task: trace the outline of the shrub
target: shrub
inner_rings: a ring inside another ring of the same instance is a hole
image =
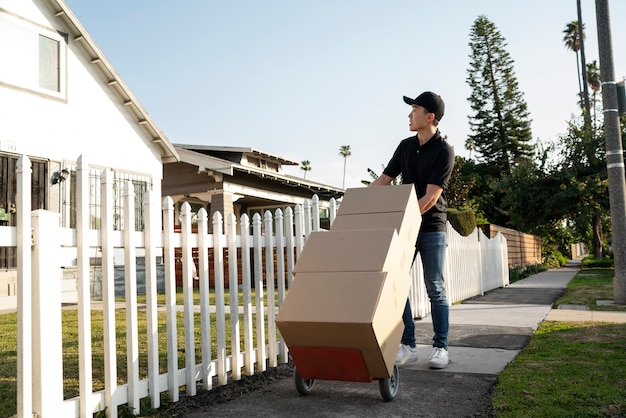
[[[585,257],[582,261],[582,268],[610,268],[614,266],[614,260],[608,257],[604,257],[601,259],[597,259],[592,255]]]
[[[546,266],[542,264],[531,264],[524,266],[509,266],[509,282],[512,283],[530,276],[547,270]]]
[[[447,211],[449,221],[451,225],[457,232],[463,236],[467,236],[471,234],[476,227],[476,221],[474,212],[471,208],[455,209],[449,208]]]
[[[567,263],[568,259],[557,249],[553,247],[549,246],[542,246],[543,264],[545,266],[548,268],[559,268],[563,266]]]

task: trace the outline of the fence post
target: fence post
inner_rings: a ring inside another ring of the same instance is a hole
[[[268,342],[268,347],[269,367],[277,367],[276,339],[276,328],[274,319],[275,315],[274,268],[274,246],[272,245],[273,225],[273,219],[270,211],[266,211],[264,216],[265,234],[265,270],[266,282],[268,326],[268,332],[267,336]]]
[[[166,304],[166,323],[167,345],[168,350],[167,354],[168,376],[168,394],[170,402],[175,402],[179,401],[178,360],[176,298],[175,259],[174,232],[174,204],[172,198],[168,196],[162,201],[163,221],[163,249],[165,272]]]
[[[265,316],[264,303],[263,274],[263,264],[262,255],[263,251],[262,240],[262,224],[261,217],[258,213],[253,216],[253,237],[254,259],[254,272],[255,294],[256,320],[256,341],[257,345],[256,354],[258,370],[262,372],[266,370],[266,355],[264,317]]]
[[[123,233],[124,239],[124,267],[126,322],[127,367],[128,397],[128,406],[138,415],[140,411],[139,366],[138,327],[137,300],[136,248],[134,237],[135,237],[134,187],[131,181],[125,183],[123,191],[124,207],[124,229]]]
[[[313,226],[312,229],[314,231],[319,231],[320,229],[320,220],[319,203],[319,199],[318,195],[313,195],[312,200],[312,214],[311,212]]]
[[[32,248],[32,277],[33,293],[32,297],[33,311],[33,412],[42,417],[56,416],[62,408],[63,394],[62,335],[61,304],[61,287],[59,259],[59,230],[60,214],[44,210],[32,211],[32,220],[34,244]]]
[[[227,219],[227,237],[228,253],[229,271],[228,275],[229,279],[230,307],[231,341],[231,376],[234,381],[241,380],[240,342],[239,313],[239,304],[238,299],[239,291],[238,280],[237,251],[236,240],[237,220],[234,214],[230,213]]]
[[[284,219],[282,210],[278,208],[275,213],[276,243],[276,262],[278,303],[279,309],[284,300],[286,291],[285,284],[285,238],[283,228]],[[280,356],[281,363],[287,363],[287,347],[281,336],[278,355]],[[275,318],[273,311],[271,318],[271,322],[273,323]]]
[[[199,298],[201,317],[201,337],[202,347],[201,351],[202,355],[202,370],[201,374],[203,389],[208,390],[212,389],[212,377],[210,373],[211,359],[211,330],[210,311],[209,290],[210,292],[209,278],[208,233],[208,215],[205,208],[200,208],[197,215],[198,223],[197,235],[198,241],[198,260]]]
[[[31,225],[31,175],[32,171],[30,160],[27,156],[22,156],[17,160],[16,171],[16,207],[18,211],[16,219],[17,233],[17,338],[17,414],[18,418],[31,418],[33,400],[32,393],[33,372],[32,367],[33,354],[32,337],[32,323],[33,317],[32,306]]]
[[[304,232],[305,238],[306,240],[309,236],[311,231],[311,205],[309,201],[305,199],[303,206]]]
[[[293,279],[294,255],[294,222],[293,211],[291,207],[287,207],[285,211],[284,223],[285,239],[285,245],[287,249],[287,255],[286,259],[287,267],[287,288],[290,288]]]
[[[88,234],[90,225],[89,220],[89,166],[82,155],[78,157],[76,179],[76,222],[78,281],[77,285],[78,291],[78,320],[79,342],[79,389],[80,393],[79,410],[81,416],[87,416],[93,411],[89,401],[92,394],[92,382],[91,313],[90,281],[89,268],[90,263],[89,258]]]
[[[223,218],[221,212],[215,212],[212,219],[213,231],[214,267],[214,279],[216,306],[216,330],[217,352],[217,367],[218,385],[224,385],[227,383],[226,353],[225,317],[224,294],[224,251],[222,243],[223,227]]]
[[[253,277],[250,253],[251,249],[250,225],[249,219],[247,214],[242,214],[240,223],[242,256],[242,281],[243,303],[244,312],[243,316],[244,328],[244,365],[246,370],[246,374],[250,376],[254,374],[253,349],[252,304],[251,297],[252,275]]]
[[[183,291],[184,306],[183,310],[184,318],[184,335],[185,357],[186,381],[186,394],[189,396],[196,396],[195,365],[195,337],[194,314],[193,289],[193,265],[191,241],[191,207],[188,202],[184,202],[181,206],[180,210],[181,218],[181,235],[182,245],[181,252]]]
[[[304,246],[303,229],[302,225],[303,221],[303,211],[301,205],[296,205],[294,211],[295,236],[296,242],[296,255],[299,256],[302,251]]]
[[[144,217],[145,221],[144,232],[145,262],[146,304],[147,337],[148,347],[148,392],[150,396],[150,408],[157,409],[160,405],[159,372],[159,344],[158,331],[157,290],[157,271],[156,260],[157,254],[156,241],[161,229],[160,220],[160,213],[155,210],[155,206],[156,200],[152,191],[148,190],[145,195],[144,206]]]
[[[102,263],[103,307],[104,363],[104,379],[105,383],[104,396],[104,405],[101,405],[102,409],[106,409],[107,417],[112,418],[117,418],[117,405],[114,401],[114,396],[117,391],[117,365],[115,309],[114,256],[113,228],[114,224],[113,207],[113,192],[114,174],[109,168],[101,171],[101,203]]]

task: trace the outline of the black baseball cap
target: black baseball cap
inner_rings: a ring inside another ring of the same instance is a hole
[[[403,97],[405,103],[411,105],[418,105],[423,107],[429,112],[435,114],[435,118],[440,121],[444,114],[445,106],[442,98],[438,95],[432,92],[427,91],[421,94],[416,98],[412,99],[406,96]]]

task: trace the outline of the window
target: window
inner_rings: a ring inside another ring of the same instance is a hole
[[[0,221],[0,226],[16,226],[16,219],[13,215],[13,209],[15,211],[17,186],[16,173],[16,166],[18,158],[12,155],[0,154],[0,207],[4,212],[9,214],[9,218]],[[48,165],[47,161],[40,161],[35,159],[31,159],[32,174],[31,183],[31,205],[32,209],[46,209],[47,191],[45,186],[47,177]],[[0,269],[9,269],[17,267],[17,249],[14,247],[0,247]]]
[[[123,195],[125,185],[130,181],[134,189],[134,208],[135,220],[134,231],[144,231],[144,198],[146,191],[151,189],[152,185],[149,177],[133,175],[119,172],[114,172],[113,193],[113,230],[124,230],[124,206]],[[101,170],[90,170],[89,181],[89,201],[90,229],[101,229]],[[76,228],[76,172],[72,169],[70,179],[70,228]]]
[[[48,29],[2,12],[0,8],[0,84],[9,85],[59,98],[65,98],[66,62],[68,36],[51,28]]]
[[[59,41],[50,38],[39,34],[39,87],[57,92],[59,92],[60,86],[60,66]]]
[[[259,159],[252,157],[247,157],[247,159],[248,165],[257,167],[261,167],[261,163]]]

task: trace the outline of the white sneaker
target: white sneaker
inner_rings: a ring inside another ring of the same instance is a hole
[[[417,347],[412,347],[401,343],[397,352],[395,363],[398,365],[403,365],[407,363],[414,362],[418,361],[418,351]]]
[[[441,369],[446,368],[449,362],[448,352],[445,348],[439,347],[434,347],[430,355],[429,367],[433,369]]]

